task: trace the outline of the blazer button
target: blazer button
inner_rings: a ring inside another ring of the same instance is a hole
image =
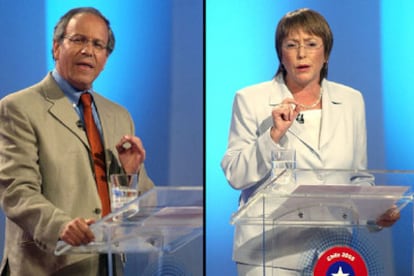
[[[101,209],[99,208],[95,208],[94,211],[94,213],[98,215],[101,214]]]

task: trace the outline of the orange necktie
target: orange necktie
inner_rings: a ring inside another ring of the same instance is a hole
[[[94,165],[95,177],[97,188],[100,198],[102,205],[102,215],[104,216],[110,213],[110,202],[108,188],[105,165],[105,159],[104,152],[99,132],[94,120],[92,113],[91,102],[92,104],[92,98],[90,93],[83,93],[80,99],[83,106],[84,124],[85,124],[86,132],[89,142],[93,159]]]

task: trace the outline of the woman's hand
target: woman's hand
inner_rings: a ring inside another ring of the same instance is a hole
[[[280,139],[287,131],[297,117],[299,113],[298,106],[295,100],[291,98],[286,98],[272,110],[273,125],[271,129],[270,134],[273,140],[278,143]]]
[[[394,206],[389,209],[377,219],[376,223],[378,226],[385,227],[389,227],[393,225],[400,217],[400,213],[396,206]]]

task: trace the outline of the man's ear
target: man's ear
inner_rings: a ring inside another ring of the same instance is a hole
[[[57,60],[59,55],[60,51],[61,44],[55,40],[53,41],[53,45],[52,52],[54,61],[55,60]]]

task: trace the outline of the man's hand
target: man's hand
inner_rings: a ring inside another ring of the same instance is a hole
[[[60,239],[73,246],[85,245],[93,241],[95,237],[89,227],[96,220],[90,219],[76,218],[65,225],[60,235]]]
[[[135,136],[130,136],[126,135],[121,138],[120,142],[115,146],[118,152],[118,156],[122,166],[126,173],[134,174],[139,172],[140,168],[146,157],[146,153],[142,143],[141,139]]]

